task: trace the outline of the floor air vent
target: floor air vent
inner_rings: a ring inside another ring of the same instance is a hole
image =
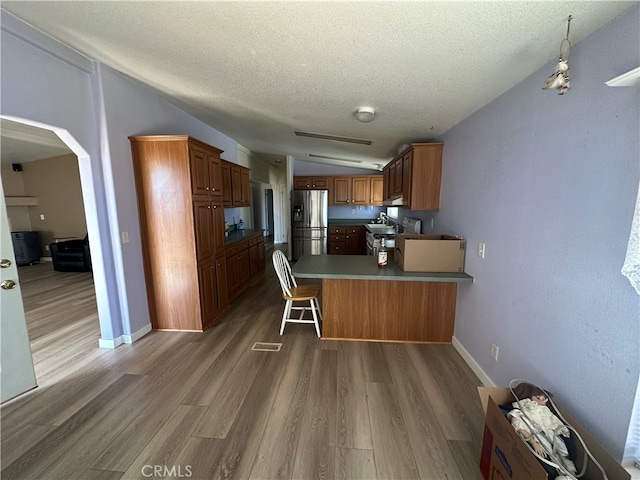
[[[255,342],[251,349],[251,350],[256,351],[264,351],[277,352],[281,350],[282,344],[283,343],[273,343],[259,342]]]

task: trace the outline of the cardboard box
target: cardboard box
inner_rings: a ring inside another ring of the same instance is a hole
[[[495,387],[478,387],[479,393],[485,413],[485,422],[480,462],[480,470],[485,480],[525,479],[532,480],[547,480],[547,474],[525,443],[515,431],[503,412],[499,409],[497,405],[507,405],[515,401],[509,388]],[[590,434],[559,406],[555,403],[558,410],[567,422],[578,431],[591,453],[601,465],[607,474],[609,480],[630,480],[630,474],[612,457],[605,450]],[[600,480],[604,477],[593,461],[589,459],[587,465],[587,470],[581,480]],[[584,460],[584,452],[578,441],[578,457],[575,465],[580,473]]]
[[[450,235],[404,234],[396,235],[394,254],[394,260],[402,270],[416,272],[464,272],[464,264],[466,241]]]

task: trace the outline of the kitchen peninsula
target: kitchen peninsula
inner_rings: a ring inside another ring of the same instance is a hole
[[[451,343],[454,329],[457,289],[458,283],[473,283],[473,277],[463,273],[405,272],[392,261],[384,268],[378,268],[375,257],[356,255],[304,255],[294,265],[292,271],[296,278],[322,279],[322,339],[328,339],[434,343]]]

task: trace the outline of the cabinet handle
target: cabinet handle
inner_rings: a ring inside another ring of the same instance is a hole
[[[347,239],[350,238],[348,234],[346,237]]]
[[[206,186],[206,190],[209,190],[211,188],[207,187]]]
[[[217,209],[217,206],[215,205],[212,207],[215,209]]]
[[[209,209],[212,207],[209,205],[206,207]]]

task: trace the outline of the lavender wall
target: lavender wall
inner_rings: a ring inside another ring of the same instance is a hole
[[[437,230],[458,233],[468,240],[466,271],[476,279],[474,284],[460,287],[455,339],[493,383],[506,386],[512,378],[526,378],[556,393],[556,398],[618,458],[622,458],[636,386],[639,378],[640,299],[620,270],[624,260],[639,181],[639,88],[633,87],[608,88],[604,82],[639,65],[639,10],[636,6],[573,47],[571,54],[571,90],[564,96],[540,89],[554,68],[552,62],[450,130],[441,138],[445,143],[441,210],[437,214]],[[491,341],[499,344],[499,361],[490,358]],[[486,243],[486,258],[477,257],[478,242]]]

